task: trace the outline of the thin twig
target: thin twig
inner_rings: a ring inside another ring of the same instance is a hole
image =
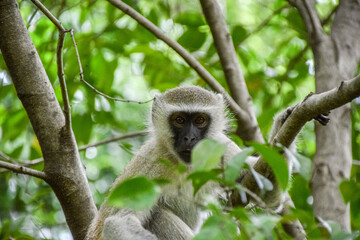
[[[79,151],[82,151],[88,149],[86,148],[95,147],[101,145],[107,144],[111,142],[122,140],[127,138],[131,138],[139,136],[142,136],[148,134],[148,131],[146,130],[142,131],[127,134],[111,138],[101,141],[94,143],[93,143],[79,147]]]
[[[83,146],[78,148],[78,151],[83,151],[91,147],[95,147],[113,142],[129,138],[131,138],[148,134],[148,130],[143,130],[145,131],[140,131],[122,135],[114,137],[97,142],[89,144]],[[42,158],[31,160],[22,161],[16,160],[10,157],[4,153],[0,151],[0,159],[6,160],[6,161],[15,163],[16,162],[21,162],[21,166],[25,167],[29,166],[33,166],[43,162],[44,159]],[[0,169],[0,173],[5,172],[7,171],[1,170]]]
[[[308,31],[308,33],[312,42],[316,42],[316,40],[319,40],[324,35],[320,20],[317,14],[316,9],[314,5],[310,5],[308,0],[288,0],[288,2],[298,9],[298,10],[301,15],[305,25]]]
[[[66,85],[63,62],[63,52],[64,40],[66,33],[70,31],[64,28],[61,23],[43,4],[37,0],[31,0],[59,30],[59,37],[57,47],[57,73],[59,80],[62,95],[65,120],[65,126],[67,129],[71,129],[71,108],[68,96],[68,93]]]
[[[151,22],[139,13],[129,6],[123,2],[118,0],[108,0],[110,3],[138,22],[138,23],[144,27],[178,53],[198,74],[211,88],[218,92],[222,94],[228,103],[233,112],[241,123],[248,121],[248,116],[246,112],[242,109],[239,106],[230,96],[226,91],[208,71],[187,51],[179,44],[175,41],[170,38],[161,30]]]
[[[288,64],[286,68],[286,72],[282,75],[276,78],[278,79],[281,81],[282,81],[286,80],[289,73],[295,66],[297,63],[303,56],[309,48],[310,47],[308,43],[300,52],[288,62]],[[339,6],[335,7],[325,19],[321,21],[321,24],[322,26],[326,25],[331,18],[331,17],[336,11],[338,7]]]
[[[322,35],[322,28],[320,20],[316,12],[316,10],[315,5],[310,5],[308,1],[306,0],[302,2],[303,3],[307,11],[311,24],[313,31],[314,37],[319,40]]]
[[[71,28],[70,34],[73,41],[73,43],[75,50],[79,66],[80,71],[79,76],[80,74],[80,81],[82,81],[84,83],[94,91],[100,95],[106,98],[116,101],[128,103],[133,103],[144,104],[153,101],[153,98],[149,100],[145,101],[139,101],[129,100],[112,97],[106,94],[105,94],[98,90],[84,79],[83,69],[82,66],[80,56],[78,51],[77,44],[74,37],[73,31]]]
[[[37,0],[31,0],[45,15],[58,29],[64,32],[68,31],[62,26],[62,25],[60,21],[39,1]]]
[[[58,69],[57,70],[63,101],[65,120],[67,129],[71,129],[71,108],[69,100],[64,71],[63,60],[63,51],[64,39],[67,31],[63,31],[59,28],[59,38],[57,48],[57,65]]]
[[[344,81],[337,87],[325,92],[309,95],[311,96],[305,98],[302,102],[298,103],[284,123],[281,127],[271,143],[273,145],[278,143],[287,148],[291,144],[298,133],[306,123],[321,113],[325,113],[342,106],[347,103],[352,101],[355,98],[360,96],[360,74],[351,80]],[[241,184],[256,193],[258,191],[256,183],[249,170],[241,180]],[[254,167],[257,172],[266,177],[270,174],[268,165],[262,160],[258,160]]]
[[[245,36],[238,44],[237,47],[238,47],[246,40],[251,36],[256,33],[262,30],[265,26],[269,24],[273,17],[282,12],[282,10],[283,10],[290,7],[290,5],[288,4],[285,5],[273,11],[272,14],[265,19],[253,30],[247,34]]]
[[[147,103],[153,100],[153,99],[146,101],[141,102],[141,101],[126,100],[117,98],[111,97],[101,92],[84,80],[82,67],[76,43],[73,32],[73,29],[65,29],[57,18],[40,2],[37,0],[31,0],[55,25],[59,30],[59,39],[57,51],[58,55],[57,61],[58,65],[58,73],[60,84],[64,105],[64,111],[68,126],[71,126],[71,121],[67,120],[71,119],[70,114],[70,105],[68,99],[68,94],[67,94],[65,78],[64,78],[62,54],[63,43],[63,39],[60,38],[64,38],[66,33],[69,32],[72,38],[76,53],[79,65],[80,71],[80,80],[83,82],[100,95],[110,99],[116,101],[131,103],[135,103],[142,104]],[[61,57],[61,61],[59,61],[59,57]]]
[[[7,169],[13,172],[18,173],[24,174],[36,177],[44,180],[46,178],[46,174],[44,172],[35,170],[33,169],[18,165],[2,161],[0,161],[0,167]]]
[[[327,24],[330,20],[333,15],[334,15],[337,10],[339,6],[338,4],[337,6],[333,8],[333,9],[329,14],[327,17],[322,20],[321,21],[321,25],[323,26]]]
[[[37,7],[33,12],[28,21],[27,25],[27,29],[29,29],[33,20],[35,16],[38,11]]]

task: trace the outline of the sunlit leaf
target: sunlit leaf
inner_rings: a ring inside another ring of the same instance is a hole
[[[155,182],[148,179],[144,177],[133,177],[135,178],[128,179],[124,181],[115,187],[111,193],[107,203],[110,205],[115,206],[119,208],[125,208],[123,207],[130,208],[136,210],[141,210],[148,209],[155,204],[157,200],[160,193],[160,188]]]
[[[250,147],[252,148],[248,148],[244,149],[239,153],[230,159],[225,168],[224,173],[224,178],[227,184],[234,185],[237,177],[240,175],[241,171],[242,170],[245,163],[246,158],[251,155],[254,151],[254,148]]]
[[[340,190],[344,199],[344,200],[346,203],[360,198],[360,183],[349,180],[344,180],[346,181],[341,182],[340,186]]]
[[[219,181],[218,175],[223,171],[220,169],[214,169],[210,171],[197,171],[189,175],[187,178],[191,180],[194,190],[194,195],[198,192],[201,187],[209,181],[212,180]]]
[[[250,145],[254,147],[262,156],[263,157],[265,162],[268,163],[272,170],[281,189],[284,190],[288,187],[289,179],[289,172],[287,163],[284,157],[280,154],[274,149],[266,145],[257,143],[251,143]]]
[[[207,171],[212,169],[213,168],[217,167],[220,162],[222,157],[224,154],[226,150],[226,146],[223,144],[221,144],[216,141],[209,139],[205,139],[200,142],[196,145],[192,151],[191,155],[192,163],[193,166],[195,171]]]
[[[193,239],[194,240],[210,240],[235,239],[237,234],[237,227],[235,223],[232,219],[227,216],[221,215],[213,215],[208,218],[204,223],[200,231]]]

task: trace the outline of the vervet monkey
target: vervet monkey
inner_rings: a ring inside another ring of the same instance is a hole
[[[199,223],[199,212],[195,201],[203,201],[203,197],[209,194],[216,196],[219,192],[220,186],[208,182],[196,195],[194,201],[187,200],[193,198],[193,188],[189,180],[179,187],[179,175],[158,160],[165,159],[174,164],[182,162],[191,169],[191,152],[196,143],[205,138],[213,139],[227,146],[226,152],[223,158],[224,162],[241,151],[239,147],[224,134],[229,120],[226,116],[226,105],[221,94],[217,94],[196,86],[188,87],[180,87],[169,90],[162,94],[155,96],[152,107],[150,127],[150,138],[144,144],[129,163],[122,174],[116,180],[113,187],[129,177],[144,175],[150,178],[162,178],[169,179],[172,183],[165,186],[156,204],[150,210],[142,211],[135,211],[128,209],[120,209],[103,204],[89,229],[86,239],[91,240],[152,240],[159,239],[166,240],[191,239]]]

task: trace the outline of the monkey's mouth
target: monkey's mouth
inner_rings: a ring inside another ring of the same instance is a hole
[[[181,157],[184,162],[189,163],[191,162],[191,150],[189,149],[187,149],[182,151],[181,150],[180,155]]]
[[[191,149],[184,149],[186,150],[182,151],[182,154],[187,155],[191,155]]]

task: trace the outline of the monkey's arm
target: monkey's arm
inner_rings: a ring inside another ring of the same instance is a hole
[[[109,217],[105,219],[104,225],[103,227],[102,236],[104,240],[130,240],[128,239],[135,240],[157,240],[158,238],[153,234],[149,231],[144,228],[141,220],[145,221],[144,220],[135,215],[142,215],[142,213],[135,214],[131,213],[124,214],[121,212],[117,214]]]
[[[159,206],[153,210],[152,218],[151,219],[146,227],[146,228],[150,229],[151,232],[155,233],[158,238],[162,240],[188,240],[192,239],[193,235],[193,230],[182,220],[170,210],[164,207]]]

